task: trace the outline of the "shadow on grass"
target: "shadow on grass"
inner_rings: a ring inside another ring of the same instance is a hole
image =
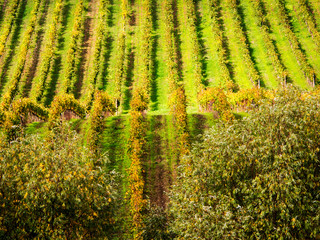
[[[60,55],[56,55],[53,60],[50,74],[49,79],[51,78],[51,80],[48,84],[47,89],[44,96],[44,103],[46,106],[50,105],[56,93],[58,78],[59,80],[60,72],[62,67],[62,63],[61,54]],[[58,46],[56,47],[57,51],[61,51],[64,47],[65,43],[65,39],[63,37],[64,32],[66,31],[67,21],[71,13],[71,5],[69,1],[65,1],[64,7],[62,15],[62,20],[61,24],[62,26],[59,33],[58,38]]]
[[[195,25],[196,23],[197,37],[200,49],[200,57],[201,69],[202,79],[202,83],[204,86],[208,86],[209,83],[207,77],[207,72],[208,68],[206,59],[205,58],[206,54],[207,56],[207,50],[206,50],[204,41],[203,36],[203,29],[201,26],[201,18],[202,20],[199,8],[199,1],[196,1],[195,4],[195,12],[196,20]]]
[[[27,2],[26,0],[23,0],[19,9],[17,17],[14,21],[16,23],[12,25],[12,29],[10,30],[13,30],[12,35],[11,41],[8,48],[7,55],[3,55],[4,59],[3,60],[4,62],[2,66],[0,78],[0,95],[4,92],[4,87],[9,79],[9,76],[7,76],[10,64],[12,61],[15,54],[16,47],[18,46],[18,41],[21,34],[21,31],[23,26],[22,25],[24,14],[26,8]],[[17,25],[16,26],[16,27],[13,26]]]
[[[157,59],[157,50],[159,39],[159,35],[155,35],[152,40],[152,45],[151,58],[153,62],[153,65],[151,79],[151,99],[152,103],[151,110],[154,111],[158,110],[158,87],[156,79],[158,78],[158,71],[159,63]],[[155,32],[159,27],[156,10],[158,6],[157,2],[154,0],[151,1],[152,9],[151,7],[152,14],[153,32]]]

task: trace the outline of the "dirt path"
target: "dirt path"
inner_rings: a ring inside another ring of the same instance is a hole
[[[97,16],[99,8],[97,0],[91,0],[89,4],[89,7],[87,17],[84,24],[84,33],[83,46],[83,50],[81,54],[81,62],[78,75],[79,79],[76,85],[76,98],[80,98],[82,90],[83,83],[88,71],[90,60],[91,53],[93,48],[94,40],[94,34],[95,24],[94,20],[95,16]]]

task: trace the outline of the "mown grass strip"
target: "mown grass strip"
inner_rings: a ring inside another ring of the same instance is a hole
[[[241,24],[241,19],[239,15],[238,8],[236,0],[228,0],[224,1],[221,1],[221,7],[226,34],[229,40],[230,53],[233,63],[235,74],[235,78],[241,88],[249,88],[253,86],[260,86],[260,78],[259,74],[256,69],[250,53],[248,44],[247,37]]]
[[[233,83],[230,72],[228,66],[227,51],[224,40],[225,38],[219,18],[218,0],[202,0],[201,4],[203,15],[203,32],[206,48],[207,46],[207,52],[208,76],[209,86],[218,86],[229,89],[233,89]]]
[[[74,13],[75,17],[72,30],[70,43],[68,47],[69,47],[66,58],[66,62],[64,72],[64,78],[59,93],[63,93],[74,94],[76,87],[75,85],[77,81],[78,77],[79,70],[81,58],[82,44],[84,25],[85,16],[84,15],[85,8],[83,0],[80,0],[77,5]]]
[[[18,55],[17,63],[14,70],[7,89],[2,99],[1,106],[2,108],[7,109],[14,98],[18,90],[18,86],[20,81],[21,75],[24,68],[28,51],[30,47],[30,43],[34,32],[37,19],[37,15],[39,10],[40,2],[42,1],[38,0],[35,3],[34,8],[31,15],[31,19],[28,26],[23,38],[22,44],[20,45],[20,49]]]
[[[264,15],[260,0],[242,0],[242,4],[244,7],[244,14],[247,18],[246,25],[248,30],[248,34],[251,38],[251,42],[254,47],[256,53],[255,57],[257,60],[257,66],[260,70],[265,75],[264,80],[266,87],[275,88],[286,83],[287,72],[281,61],[280,56],[276,47],[270,34],[270,30],[266,19]]]
[[[9,2],[7,7],[8,9],[6,12],[4,20],[4,23],[2,23],[3,27],[1,28],[0,43],[0,57],[2,56],[4,51],[6,42],[11,31],[14,26],[15,20],[19,11],[19,6],[23,5],[22,4],[20,0],[13,0]]]
[[[85,104],[89,109],[91,105],[94,98],[94,94],[99,75],[104,67],[104,47],[106,43],[107,39],[107,24],[106,24],[108,17],[109,12],[108,9],[110,2],[109,0],[99,0],[98,4],[99,4],[98,16],[96,28],[94,30],[95,35],[94,36],[95,40],[92,51],[92,58],[89,64],[89,67],[87,77],[84,82],[81,101],[82,100]]]
[[[63,8],[64,4],[63,5],[63,0],[58,0],[55,5],[55,7],[51,17],[51,21],[49,25],[47,25],[47,30],[44,42],[44,47],[41,53],[40,58],[41,59],[36,76],[33,82],[32,88],[30,94],[30,98],[38,102],[45,100],[42,98],[47,85],[48,85],[47,80],[55,53],[57,41],[57,37],[59,33],[60,27],[59,27],[62,17]]]
[[[315,78],[314,69],[310,66],[304,53],[301,49],[300,44],[297,37],[293,31],[288,19],[286,11],[282,2],[278,0],[274,0],[266,1],[268,0],[263,0],[267,10],[271,14],[269,19],[271,23],[277,26],[280,26],[282,32],[288,40],[292,51],[295,56],[300,68],[303,72],[306,82],[311,86],[315,86]]]

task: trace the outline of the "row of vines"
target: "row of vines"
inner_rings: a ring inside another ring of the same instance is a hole
[[[271,62],[275,72],[277,78],[281,84],[285,84],[286,83],[286,79],[288,74],[280,58],[280,56],[276,47],[270,35],[270,30],[269,25],[265,17],[262,6],[260,0],[249,0],[250,4],[249,5],[255,17],[255,24],[260,27],[259,28],[264,40],[265,48],[266,49]]]
[[[55,51],[57,46],[57,41],[61,28],[62,12],[63,14],[64,2],[61,0],[56,1],[54,9],[52,14],[50,24],[46,26],[48,29],[44,38],[43,48],[40,57],[41,60],[37,68],[37,73],[34,79],[33,78],[32,86],[30,94],[30,98],[38,102],[46,102],[46,100],[43,96],[47,86],[51,85],[50,80],[52,80],[49,75],[50,74],[50,70],[52,66],[55,55]]]
[[[314,43],[318,46],[318,51],[320,48],[320,34],[316,26],[316,24],[311,13],[310,12],[308,4],[306,0],[295,0],[294,3],[294,12],[296,16],[300,21],[303,24],[305,24],[313,39]]]
[[[247,42],[247,38],[245,34],[241,25],[240,16],[238,11],[237,0],[227,0],[225,1],[221,1],[221,6],[225,27],[228,32],[229,41],[233,41],[236,45],[239,52],[239,57],[246,67],[246,71],[247,77],[250,81],[252,86],[260,86],[260,78],[259,74],[256,69],[251,57]]]
[[[16,48],[16,44],[15,39],[19,30],[21,14],[22,14],[25,4],[23,1],[11,1],[7,3],[8,7],[7,8],[7,12],[4,17],[3,28],[1,28],[0,43],[0,89],[3,93],[6,83],[5,75],[7,74],[7,69],[10,62],[14,53],[14,49]]]
[[[119,32],[117,36],[116,47],[115,47],[117,54],[116,56],[114,69],[112,77],[113,84],[114,86],[113,91],[113,95],[115,98],[115,102],[117,110],[123,102],[123,88],[125,81],[127,77],[128,67],[128,38],[129,30],[128,28],[131,15],[131,10],[129,1],[125,0],[121,0],[121,14],[118,25],[119,29]]]
[[[67,54],[66,61],[65,71],[64,75],[64,79],[62,83],[61,89],[58,93],[75,93],[76,83],[79,76],[79,70],[81,58],[82,47],[82,43],[84,27],[85,16],[84,14],[85,8],[83,0],[80,0],[76,7],[75,14],[74,12],[75,18],[72,31],[71,40]]]
[[[15,96],[18,90],[19,83],[25,64],[28,51],[30,47],[30,43],[34,32],[37,18],[37,16],[40,6],[40,0],[39,0],[35,2],[35,6],[31,16],[31,20],[29,24],[23,39],[23,41],[20,47],[19,54],[18,53],[19,58],[17,60],[17,64],[15,67],[14,72],[11,78],[9,83],[9,87],[5,92],[2,99],[1,107],[4,109],[8,109],[9,106],[11,102]]]
[[[175,24],[173,4],[174,4],[172,0],[167,0],[162,2],[162,21],[164,22],[165,30],[165,52],[167,67],[168,74],[167,81],[169,82],[170,90],[170,100],[169,102],[170,106],[170,110],[173,117],[175,131],[177,139],[178,148],[178,152],[183,155],[188,152],[189,146],[189,136],[187,118],[186,105],[186,96],[181,75],[178,56],[178,51],[177,47],[178,43],[177,33],[175,29]]]
[[[148,105],[150,101],[151,83],[154,64],[154,59],[152,58],[153,42],[152,31],[153,33],[152,0],[139,0],[137,3],[137,17],[136,50],[133,89],[131,102],[130,119],[130,133],[128,149],[131,162],[128,172],[128,177],[129,185],[128,190],[129,200],[128,200],[131,218],[131,231],[134,239],[143,239],[142,235],[144,226],[143,217],[143,212],[146,207],[146,200],[144,195],[145,183],[143,176],[143,163],[146,145],[146,134],[147,124],[145,111],[148,109]]]
[[[203,57],[201,52],[201,48],[198,37],[197,25],[196,24],[197,21],[195,9],[195,5],[194,1],[190,0],[184,1],[178,1],[179,17],[180,15],[179,22],[180,26],[184,26],[180,28],[181,34],[181,39],[184,46],[183,53],[183,58],[184,66],[185,70],[184,75],[188,74],[186,71],[190,71],[191,73],[188,78],[192,79],[192,84],[196,89],[195,96],[204,88],[203,83],[204,78],[202,73],[203,69],[202,60],[203,62]]]
[[[4,23],[2,23],[3,27],[1,28],[2,32],[1,36],[0,37],[0,56],[2,56],[5,49],[5,45],[7,41],[9,35],[12,30],[15,26],[16,15],[17,15],[19,11],[19,7],[21,7],[21,2],[23,1],[16,0],[8,3],[11,5],[7,6],[8,12],[7,10],[4,19]]]
[[[299,65],[304,74],[305,79],[310,85],[315,86],[315,76],[314,69],[310,65],[307,60],[306,56],[300,47],[300,44],[297,37],[293,31],[288,19],[285,8],[282,2],[278,0],[267,1],[263,0],[264,5],[270,15],[269,19],[272,27],[277,26],[281,26],[281,31],[284,33],[290,44],[291,49],[296,58]]]
[[[94,93],[98,86],[102,80],[102,73],[104,65],[104,56],[106,49],[106,44],[108,37],[108,33],[107,26],[108,28],[107,20],[109,17],[110,12],[109,10],[110,0],[99,0],[98,3],[99,10],[98,11],[98,17],[94,31],[94,38],[95,40],[93,44],[92,51],[92,58],[89,63],[89,67],[87,70],[87,75],[85,79],[84,78],[83,88],[82,101],[84,101],[86,105],[90,108],[94,97]]]
[[[208,49],[208,53],[212,55],[216,54],[218,58],[219,73],[217,78],[216,78],[219,83],[218,85],[229,90],[235,90],[236,87],[231,78],[229,70],[227,64],[228,64],[227,55],[224,45],[224,38],[221,25],[219,21],[219,6],[217,0],[204,0],[204,9],[206,9],[206,12],[204,12],[204,18],[206,22],[210,25],[211,29],[211,37],[207,40],[209,45]]]
[[[147,9],[138,19],[131,19],[129,5],[125,0],[115,3],[105,0],[94,1],[99,12],[94,17],[93,37],[88,65],[84,71],[84,81],[80,83],[81,76],[80,66],[83,61],[83,44],[88,1],[83,0],[76,3],[72,31],[65,62],[61,65],[64,70],[57,73],[52,73],[60,39],[59,35],[63,27],[62,14],[66,8],[62,0],[52,2],[48,0],[35,1],[32,5],[34,11],[28,16],[27,29],[20,41],[18,50],[11,54],[11,43],[12,33],[17,26],[19,13],[23,10],[24,1],[14,0],[2,2],[3,15],[0,36],[0,73],[1,79],[0,90],[8,96],[2,96],[4,105],[8,105],[14,98],[29,97],[39,102],[47,104],[49,96],[48,89],[51,84],[57,84],[56,91],[51,94],[68,93],[81,95],[81,99],[89,108],[94,98],[95,89],[104,89],[108,81],[112,82],[113,89],[108,92],[114,96],[117,109],[123,103],[124,91],[123,85],[128,75],[129,48],[128,34],[143,41],[137,45],[134,57],[136,66],[134,75],[137,80],[138,85],[143,86],[146,96],[149,100],[154,70],[154,63],[152,59],[152,37],[148,34],[152,17]],[[245,78],[249,82],[242,84],[239,79],[240,87],[249,88],[253,86],[260,86],[260,81],[265,79],[255,63],[256,59],[252,55],[250,43],[246,35],[246,28],[243,22],[241,10],[241,1],[227,0],[229,1],[205,0],[199,2],[189,1],[174,1],[176,14],[180,27],[181,39],[175,45],[181,47],[178,54],[182,55],[182,70],[186,93],[188,100],[188,107],[195,110],[202,103],[199,95],[209,85],[211,80],[206,77],[206,58],[210,55],[216,55],[219,73],[215,74],[214,80],[219,82],[212,85],[236,92],[239,88],[233,81],[238,82],[238,78]],[[281,84],[286,84],[289,73],[282,59],[273,35],[279,29],[284,33],[289,42],[294,56],[309,85],[315,86],[317,79],[315,71],[308,61],[309,56],[304,52],[290,21],[286,7],[288,2],[279,1],[249,0],[247,4],[255,15],[255,22],[263,36],[265,50],[273,67],[275,76]],[[319,46],[318,5],[317,1],[291,0],[295,4],[292,12],[308,29],[315,44]],[[111,31],[109,21],[112,5],[120,4],[121,13],[117,23],[118,31]],[[115,52],[113,71],[106,71],[110,64],[106,62],[105,54],[110,45],[108,39],[115,39],[111,51]],[[204,49],[202,31],[198,23],[202,21],[211,26],[210,38],[205,40],[208,44],[208,49]],[[136,21],[145,22],[143,27],[135,25],[133,34],[128,31],[129,21]],[[35,46],[43,40],[40,52],[38,63],[32,67],[36,52]],[[62,74],[61,82],[52,82],[53,74]],[[40,30],[43,21],[42,17],[46,17],[45,29]],[[18,63],[12,64],[12,56],[17,57]],[[199,5],[203,6],[204,12],[199,13]],[[44,16],[44,11],[49,11],[48,17]],[[45,31],[41,41],[40,31]],[[290,82],[295,77],[290,73]],[[115,32],[117,36],[108,36]],[[106,72],[110,73],[109,76],[104,76]],[[3,78],[8,78],[7,84]],[[133,4],[139,6],[138,2]]]

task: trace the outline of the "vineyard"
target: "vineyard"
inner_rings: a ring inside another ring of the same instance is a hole
[[[0,131],[8,145],[23,134],[30,135],[39,134],[50,142],[63,122],[70,122],[71,126],[81,137],[81,143],[88,148],[94,159],[106,154],[110,158],[105,171],[114,169],[122,175],[120,194],[125,203],[121,206],[124,222],[117,231],[122,233],[125,239],[145,239],[148,226],[145,219],[148,212],[166,209],[169,202],[167,192],[177,176],[176,169],[179,164],[189,164],[190,159],[182,157],[190,152],[192,144],[202,140],[201,134],[221,119],[226,122],[242,118],[246,111],[257,106],[259,101],[273,99],[277,91],[291,85],[312,95],[319,94],[320,74],[320,0],[34,0],[0,0]]]

